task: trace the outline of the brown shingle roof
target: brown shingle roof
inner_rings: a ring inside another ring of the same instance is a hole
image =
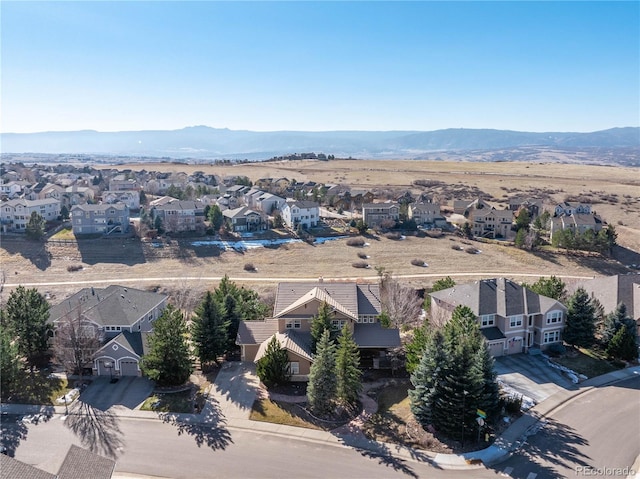
[[[36,468],[23,462],[17,460],[4,454],[0,454],[0,479],[56,479],[56,475],[47,472]]]
[[[241,321],[239,325],[238,333],[236,341],[236,344],[240,345],[245,344],[260,344],[270,337],[278,331],[278,321],[273,319],[266,319],[268,320],[256,321]]]
[[[113,459],[109,459],[76,446],[72,445],[67,454],[58,472],[58,479],[84,479],[88,478],[97,479],[111,479],[116,463]]]
[[[313,359],[310,347],[310,342],[311,338],[310,333],[301,333],[293,331],[286,331],[283,333],[276,333],[263,342],[261,344],[254,360],[256,362],[263,357],[266,351],[268,344],[271,340],[271,338],[275,336],[282,348],[310,361]]]

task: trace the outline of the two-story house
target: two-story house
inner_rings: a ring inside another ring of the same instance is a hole
[[[233,209],[227,209],[222,212],[228,227],[232,232],[252,232],[267,229],[267,224],[259,212],[253,210],[246,206]]]
[[[358,284],[354,282],[326,282],[322,280],[314,283],[280,283],[277,289],[273,317],[260,321],[241,321],[236,342],[241,348],[242,361],[257,361],[262,358],[271,339],[275,337],[286,351],[289,357],[289,369],[293,381],[307,381],[313,359],[311,348],[311,324],[313,319],[325,303],[331,308],[332,320],[332,328],[338,332],[347,324],[359,349],[362,362],[370,362],[375,367],[384,359],[388,350],[400,346],[399,329],[383,328],[378,321],[381,310],[380,293],[378,284]]]
[[[102,201],[108,204],[119,203],[123,203],[127,205],[130,210],[138,210],[140,207],[140,195],[138,191],[132,190],[121,190],[115,191],[109,190],[111,191],[104,191],[102,194]]]
[[[386,221],[391,221],[395,222],[399,221],[399,217],[400,207],[398,203],[388,202],[386,203],[369,203],[363,204],[362,208],[363,222],[368,226],[372,228],[379,226]]]
[[[84,327],[93,327],[104,345],[94,354],[93,373],[102,376],[141,376],[139,362],[145,352],[147,334],[152,331],[154,321],[158,319],[167,305],[167,295],[116,285],[112,285],[106,288],[85,288],[59,303],[51,307],[49,321],[54,327],[69,318],[73,320],[80,318]]]
[[[204,214],[205,204],[199,201],[190,201],[172,200],[160,205],[154,206],[151,210],[151,217],[161,219],[165,231],[170,232],[181,232],[204,231]]]
[[[454,309],[460,305],[469,307],[477,317],[482,332],[494,357],[525,352],[532,348],[546,349],[550,344],[561,343],[567,308],[557,300],[540,295],[510,280],[503,278],[496,278],[458,285],[441,291],[430,293],[431,299],[432,316],[437,321],[446,321],[450,319]]]
[[[464,212],[465,217],[471,226],[472,234],[477,237],[494,238],[508,238],[511,234],[511,229],[513,221],[513,213],[510,209],[502,210],[497,209],[482,199],[476,199],[467,206]]]
[[[96,205],[90,204],[76,205],[71,208],[70,215],[72,226],[72,230],[75,235],[96,234],[127,233],[129,230],[129,221],[130,215],[128,206],[121,203],[115,204],[100,204]]]
[[[428,226],[426,227],[436,226],[441,227],[446,225],[446,220],[442,215],[439,203],[431,202],[424,202],[420,203],[412,203],[408,205],[407,215],[409,219],[413,219],[418,226]]]
[[[575,213],[568,215],[562,214],[562,215],[551,218],[550,235],[550,239],[553,241],[554,234],[560,231],[566,230],[570,230],[577,234],[584,234],[586,231],[591,230],[596,234],[603,228],[604,224],[603,220],[598,215],[592,214],[582,214]]]
[[[39,200],[29,200],[19,198],[0,203],[0,223],[3,232],[25,232],[28,223],[32,213],[35,212],[41,216],[47,222],[56,220],[60,215],[60,201],[52,198]]]
[[[281,206],[281,214],[284,224],[291,229],[297,229],[299,226],[306,229],[318,226],[319,218],[319,207],[318,203],[310,201],[303,201],[287,200],[287,202]]]
[[[555,206],[554,213],[555,216],[581,214],[591,214],[591,205],[585,203],[567,202],[563,202]]]

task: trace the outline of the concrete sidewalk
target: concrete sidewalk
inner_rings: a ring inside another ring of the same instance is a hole
[[[363,396],[364,412],[348,425],[333,431],[322,431],[249,420],[250,410],[260,388],[253,364],[239,363],[227,363],[219,373],[215,383],[209,388],[207,403],[201,414],[170,414],[175,421],[216,426],[220,420],[226,421],[225,428],[251,431],[255,433],[276,435],[340,447],[350,447],[364,450],[384,456],[391,456],[406,460],[430,463],[444,469],[473,469],[487,465],[493,465],[505,460],[542,426],[541,419],[576,397],[591,390],[640,375],[640,366],[617,371],[585,381],[578,390],[562,390],[535,406],[516,421],[490,446],[482,450],[460,454],[441,454],[409,448],[399,445],[374,441],[365,437],[358,426],[360,421],[374,412],[376,405]],[[2,413],[15,414],[65,414],[65,407],[1,404]],[[164,413],[118,408],[113,412],[120,417],[144,420],[156,420],[168,414]]]

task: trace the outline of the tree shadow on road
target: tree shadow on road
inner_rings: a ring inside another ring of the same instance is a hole
[[[95,453],[115,459],[121,450],[124,444],[123,439],[123,434],[120,430],[118,416],[107,410],[102,410],[80,401],[77,401],[70,409],[64,424],[81,440],[84,447]]]
[[[169,413],[163,413],[159,414],[160,419],[165,423],[170,424],[177,428],[178,435],[186,434],[193,437],[199,448],[204,444],[214,450],[224,450],[229,444],[233,443],[230,432],[226,427],[226,420],[222,414],[219,404],[212,397],[208,401],[200,415]]]
[[[403,450],[409,453],[411,459],[437,467],[425,453],[398,445],[391,447],[389,445],[366,438],[358,426],[350,425],[345,425],[333,431],[333,434],[340,439],[343,444],[356,450],[363,456],[377,461],[380,464],[414,478],[418,478],[418,474],[408,465],[406,460],[396,456]]]
[[[589,467],[590,457],[578,450],[582,447],[588,446],[588,441],[578,434],[570,427],[548,418],[545,422],[541,422],[536,426],[542,428],[541,437],[535,437],[519,445],[520,450],[518,454],[518,467],[509,475],[515,479],[526,479],[531,471],[535,471],[539,476],[556,478],[565,477],[561,471],[575,471],[578,466]],[[493,468],[498,472],[504,469],[504,464],[498,464]]]
[[[28,434],[28,429],[26,425],[19,420],[20,416],[16,415],[3,415],[0,424],[1,444],[3,448],[3,452],[9,456],[14,457],[15,453],[22,440],[25,440]]]

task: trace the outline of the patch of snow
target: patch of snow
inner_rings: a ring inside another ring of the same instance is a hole
[[[518,397],[522,397],[521,411],[526,411],[530,409],[536,405],[536,401],[532,398],[528,397],[499,379],[498,378],[498,383],[502,392],[508,396]]]
[[[296,238],[283,238],[281,239],[251,239],[235,241],[215,240],[207,240],[195,241],[190,244],[193,246],[215,246],[226,251],[243,251],[260,248],[268,246],[276,246],[284,244],[301,243],[304,241]],[[347,236],[338,236],[336,237],[319,237],[315,238],[314,243],[318,244],[322,244],[327,241],[345,238]]]
[[[363,247],[370,246],[370,243],[366,242],[363,244]]]

